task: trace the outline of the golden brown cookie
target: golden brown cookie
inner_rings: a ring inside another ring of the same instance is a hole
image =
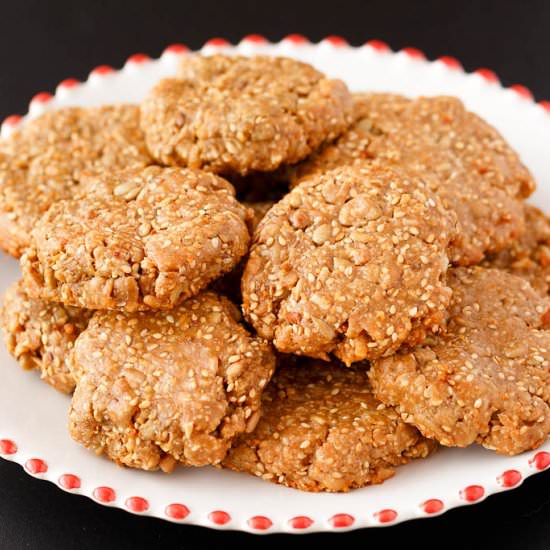
[[[530,195],[535,187],[533,179],[516,154],[497,131],[475,114],[468,112],[457,98],[445,97],[419,98],[412,101],[388,94],[360,94],[355,96],[355,124],[333,144],[329,145],[289,173],[294,185],[309,174],[321,172],[339,165],[348,165],[368,159],[381,165],[403,170],[405,174],[416,173],[428,183],[430,187],[457,215],[459,229],[451,250],[451,261],[456,264],[467,265],[479,263],[485,253],[492,253],[511,245],[524,231],[522,199]]]
[[[173,307],[187,298],[196,294],[213,280],[232,269],[247,251],[250,238],[247,227],[251,213],[234,199],[234,189],[229,183],[215,175],[195,170],[152,166],[97,176],[82,183],[87,196],[79,199],[61,201],[53,205],[32,231],[32,245],[21,259],[24,276],[31,294],[47,300],[94,309],[120,309],[130,311]]]
[[[204,292],[169,311],[131,313],[115,312],[97,312],[76,342],[72,359],[72,368],[77,380],[70,413],[70,434],[76,441],[122,465],[149,470],[160,468],[169,472],[177,463],[193,466],[219,463],[224,457],[234,437],[246,431],[252,431],[258,422],[261,394],[273,372],[275,360],[271,348],[265,341],[251,336],[239,322],[239,311],[229,300],[211,292]]]
[[[412,344],[421,341],[427,332],[437,332],[443,322],[451,294],[444,280],[448,262],[448,247],[455,230],[455,218],[418,177],[406,178],[396,172],[366,164],[337,169],[304,181],[270,209],[257,228],[242,281],[243,307],[246,317],[262,337],[272,340],[279,351],[327,359],[331,352],[347,364],[390,354],[404,343]]]
[[[550,299],[541,296],[523,279],[499,270],[474,267],[450,270],[448,278],[453,294],[447,331],[411,350],[403,349],[393,356],[373,361],[369,373],[375,396],[387,405],[396,406],[404,421],[415,426],[427,437],[437,439],[442,445],[464,447],[476,442],[501,454],[513,455],[542,445],[550,432],[550,333],[548,329]]]
[[[142,167],[152,163],[139,124],[139,108],[131,105],[120,105],[88,108],[73,107],[47,113],[27,123],[7,139],[0,141],[0,248],[18,258],[29,243],[29,235],[39,217],[56,201],[71,198],[84,173],[135,167]]]
[[[35,369],[39,371],[43,380],[61,392],[71,393],[76,385],[68,365],[68,356],[78,335],[85,329],[92,314],[90,311],[32,298],[28,295],[21,280],[10,286],[4,297],[0,320],[8,350],[17,360],[24,369],[29,370]]]
[[[177,79],[165,79],[156,85],[141,105],[142,123],[148,147],[155,158],[163,164],[188,166],[216,172],[245,174],[252,171],[273,171],[281,165],[300,161],[322,144],[337,137],[351,122],[352,97],[343,82],[329,79],[309,65],[289,58],[260,56],[250,57],[217,55],[210,57],[195,55],[184,57]]]
[[[287,359],[282,359],[282,364],[264,393],[262,400],[262,416],[255,430],[239,438],[223,463],[224,467],[253,474],[266,480],[303,490],[316,492],[323,491],[338,492],[382,482],[395,474],[395,468],[415,458],[425,458],[437,447],[434,442],[426,439],[414,428],[404,423],[394,409],[386,407],[374,398],[364,369],[344,368],[338,365],[309,360],[293,364]]]
[[[550,291],[550,219],[539,209],[531,205],[525,205],[525,232],[522,237],[508,248],[490,256],[484,261],[483,265],[504,270],[527,280],[535,290],[539,291],[543,295],[548,295]]]

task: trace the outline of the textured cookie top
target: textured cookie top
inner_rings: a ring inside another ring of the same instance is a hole
[[[306,361],[297,365],[281,366],[264,393],[262,401],[262,416],[254,432],[240,437],[224,462],[225,467],[251,473],[267,480],[308,491],[342,491],[384,481],[395,473],[395,467],[408,462],[411,458],[427,456],[437,446],[432,442],[424,439],[416,429],[404,423],[394,409],[386,407],[374,398],[365,371],[316,361]]]
[[[257,228],[242,282],[243,306],[246,316],[262,336],[271,340],[280,351],[324,358],[333,353],[347,364],[392,353],[404,342],[413,343],[421,341],[427,331],[437,331],[443,320],[450,295],[444,280],[447,267],[447,248],[454,231],[454,216],[444,209],[440,202],[419,178],[405,178],[390,170],[366,165],[337,169],[304,181],[270,209]]]
[[[149,167],[99,176],[83,183],[87,196],[78,200],[67,200],[56,203],[38,223],[32,233],[32,246],[22,258],[24,276],[32,294],[46,299],[93,309],[122,309],[130,311],[171,307],[196,294],[211,281],[233,268],[247,251],[249,240],[247,225],[251,213],[235,200],[233,188],[228,182],[212,174],[189,169]]]
[[[139,110],[137,106],[120,105],[92,108],[70,108],[49,112],[34,120],[30,121],[8,138],[0,141],[0,247],[12,255],[19,256],[28,244],[30,232],[38,218],[57,200],[71,198],[74,190],[86,172],[98,173],[105,170],[146,166],[152,162],[139,125]]]
[[[251,171],[272,171],[281,165],[300,161],[326,141],[336,138],[351,122],[352,101],[345,84],[338,80],[329,80],[311,66],[289,58],[258,56],[249,58],[240,56],[228,57],[219,55],[208,57],[193,55],[184,58],[177,78],[162,80],[150,93],[142,104],[142,125],[150,151],[157,160],[164,164],[201,168],[216,172],[245,174]]]
[[[550,300],[537,294],[527,282],[503,271],[476,267],[451,269],[448,280],[453,295],[447,332],[410,351],[402,350],[393,356],[372,362],[369,374],[376,397],[388,405],[396,405],[404,420],[414,425],[427,437],[434,438],[444,445],[463,447],[477,442],[502,454],[516,454],[536,447],[544,441],[550,432],[550,333],[547,329]]]
[[[485,253],[497,251],[510,245],[523,231],[523,212],[520,200],[531,194],[535,186],[533,179],[516,154],[497,131],[479,117],[467,111],[458,99],[447,97],[420,98],[413,101],[387,94],[360,94],[355,97],[355,123],[343,136],[290,173],[294,185],[310,173],[315,173],[340,165],[351,164],[369,158],[380,164],[402,170],[407,174],[414,172],[427,181],[430,186],[457,215],[459,229],[451,250],[451,262],[463,265],[478,263]]]
[[[40,371],[43,380],[58,390],[67,393],[73,392],[75,383],[67,362],[68,356],[78,335],[85,329],[92,314],[91,311],[36,299],[29,297],[21,280],[10,286],[4,297],[0,320],[8,350],[25,370],[35,369]]]
[[[230,301],[211,292],[204,292],[170,311],[144,312],[131,314],[120,312],[97,312],[75,344],[72,366],[77,382],[70,413],[70,431],[73,439],[123,465],[150,470],[160,468],[171,470],[176,463],[197,466],[219,462],[225,455],[233,438],[240,433],[253,430],[258,421],[262,390],[271,377],[275,361],[270,346],[262,340],[252,337],[239,322],[239,311]]]
[[[484,266],[502,269],[527,280],[535,290],[539,291],[543,295],[550,294],[550,220],[542,211],[531,205],[526,204],[524,209],[525,213],[525,232],[522,237],[508,248],[490,256],[484,262]]]
[[[399,95],[384,93],[356,93],[352,95],[353,101],[353,124],[333,142],[326,145],[295,166],[288,167],[282,176],[287,178],[292,187],[297,185],[303,178],[307,178],[314,174],[320,174],[334,168],[363,162],[372,158],[369,149],[374,141],[394,130],[395,126],[403,112],[411,100]]]

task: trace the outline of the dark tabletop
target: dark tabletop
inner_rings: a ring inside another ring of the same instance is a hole
[[[139,51],[157,57],[166,45],[179,41],[197,49],[209,38],[219,36],[235,41],[247,34],[259,33],[274,41],[290,33],[301,33],[315,41],[331,34],[342,35],[355,46],[374,38],[388,42],[394,50],[414,45],[431,58],[447,55],[459,58],[467,70],[485,66],[495,71],[505,85],[520,83],[528,87],[538,99],[550,99],[550,1],[544,0],[517,1],[469,0],[456,1],[334,0],[330,2],[292,0],[225,1],[109,1],[1,0],[0,5],[0,120],[13,113],[25,113],[30,98],[39,91],[53,91],[58,82],[69,77],[85,79],[90,69],[103,63],[120,67],[128,56]],[[389,528],[365,530],[335,535],[283,536],[262,537],[179,526],[102,507],[82,497],[67,495],[51,484],[30,478],[16,465],[0,460],[0,550],[123,549],[147,548],[180,549],[220,546],[296,545],[328,543],[376,548],[421,548],[550,549],[550,472],[530,478],[519,489],[491,497],[479,505],[453,510],[438,518],[415,521]]]

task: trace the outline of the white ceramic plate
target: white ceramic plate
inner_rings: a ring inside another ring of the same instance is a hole
[[[65,428],[69,398],[52,390],[33,373],[24,373],[1,345],[0,350],[2,381],[0,388],[0,456],[21,464],[30,475],[54,482],[64,490],[87,496],[103,504],[173,521],[223,529],[235,529],[258,533],[333,531],[392,524],[412,518],[428,517],[458,506],[479,501],[491,494],[517,486],[526,477],[550,466],[550,441],[539,450],[514,457],[502,457],[476,446],[466,449],[445,449],[430,458],[399,469],[395,477],[378,486],[369,487],[346,494],[310,494],[274,485],[246,475],[211,468],[178,470],[170,476],[119,468],[105,459],[97,457],[71,441]],[[519,152],[538,180],[539,188],[533,200],[550,211],[550,164],[547,153],[550,136],[549,103],[534,104],[527,89],[520,86],[503,89],[492,72],[484,70],[467,75],[455,60],[448,58],[433,62],[426,61],[420,51],[411,49],[395,53],[378,41],[353,49],[336,36],[314,45],[295,35],[275,45],[253,35],[234,47],[219,39],[207,42],[202,53],[225,52],[280,54],[310,62],[331,76],[343,78],[354,91],[372,90],[397,92],[412,96],[419,95],[451,94],[460,97],[468,107],[496,126]],[[86,82],[66,81],[58,87],[54,96],[46,93],[38,94],[31,102],[28,116],[34,117],[48,110],[70,105],[94,105],[117,102],[138,102],[159,78],[173,74],[185,48],[174,46],[166,50],[157,61],[142,55],[132,56],[119,72],[104,66],[94,70]],[[0,292],[19,276],[18,262],[0,254]],[[21,121],[21,117],[10,117],[3,123],[2,132],[5,136]]]

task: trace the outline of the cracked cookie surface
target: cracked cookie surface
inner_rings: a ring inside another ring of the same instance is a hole
[[[141,105],[142,123],[148,147],[155,158],[163,164],[188,166],[216,172],[245,174],[251,171],[273,171],[281,165],[300,161],[326,141],[336,138],[351,122],[351,95],[342,81],[328,79],[309,65],[288,58],[260,56],[251,57],[215,55],[211,57],[192,55],[183,60],[177,78],[165,79],[156,85]]]
[[[474,267],[449,270],[448,281],[453,291],[446,332],[409,351],[403,349],[391,357],[373,361],[369,373],[375,396],[388,405],[396,406],[405,421],[415,426],[427,437],[434,438],[443,445],[464,447],[476,442],[501,454],[511,455],[535,448],[545,441],[550,431],[550,334],[548,330],[550,299],[539,295],[526,281],[503,271]]]
[[[416,429],[402,421],[396,411],[383,405],[374,398],[364,369],[344,368],[340,365],[307,359],[295,364],[284,357],[273,379],[267,387],[262,398],[262,416],[254,432],[239,438],[223,463],[224,467],[253,474],[266,480],[302,490],[339,492],[381,482],[394,475],[396,467],[416,458],[424,458],[435,450],[437,444],[424,438]]]
[[[27,293],[22,281],[18,281],[9,287],[5,294],[1,312],[0,323],[4,332],[5,341],[8,350],[25,370],[35,369],[39,371],[42,379],[59,391],[70,394],[76,385],[68,364],[68,356],[78,335],[85,329],[93,312],[87,310],[31,298]]]
[[[364,165],[337,169],[304,181],[268,211],[256,230],[242,282],[244,314],[261,336],[271,340],[280,351],[327,359],[331,352],[347,364],[392,353],[402,344],[420,342],[427,332],[437,331],[444,320],[451,293],[444,281],[448,261],[447,248],[455,230],[455,219],[419,178],[406,178],[388,169]]]
[[[30,294],[49,300],[94,309],[122,309],[128,311],[169,308],[196,294],[213,280],[232,269],[247,251],[250,238],[247,225],[252,213],[234,199],[234,189],[229,183],[215,175],[196,170],[177,168],[154,167],[128,170],[89,178],[82,183],[84,197],[55,203],[32,231],[32,246],[21,259],[24,275]]]
[[[34,120],[28,122],[8,138],[0,141],[0,247],[10,254],[19,257],[29,242],[29,235],[34,225],[40,217],[55,202],[72,197],[84,174],[124,168],[142,167],[152,163],[152,159],[147,150],[139,122],[139,107],[131,105],[118,105],[88,108],[75,107],[49,112]]]
[[[71,367],[77,381],[70,412],[70,434],[76,441],[122,465],[149,470],[162,469],[169,472],[177,464],[196,466],[219,463],[224,457],[234,437],[242,432],[253,430],[258,420],[261,395],[273,372],[275,360],[270,346],[265,341],[251,336],[241,324],[238,309],[227,299],[211,292],[204,292],[169,311],[127,313],[123,312],[97,312],[75,344]]]

